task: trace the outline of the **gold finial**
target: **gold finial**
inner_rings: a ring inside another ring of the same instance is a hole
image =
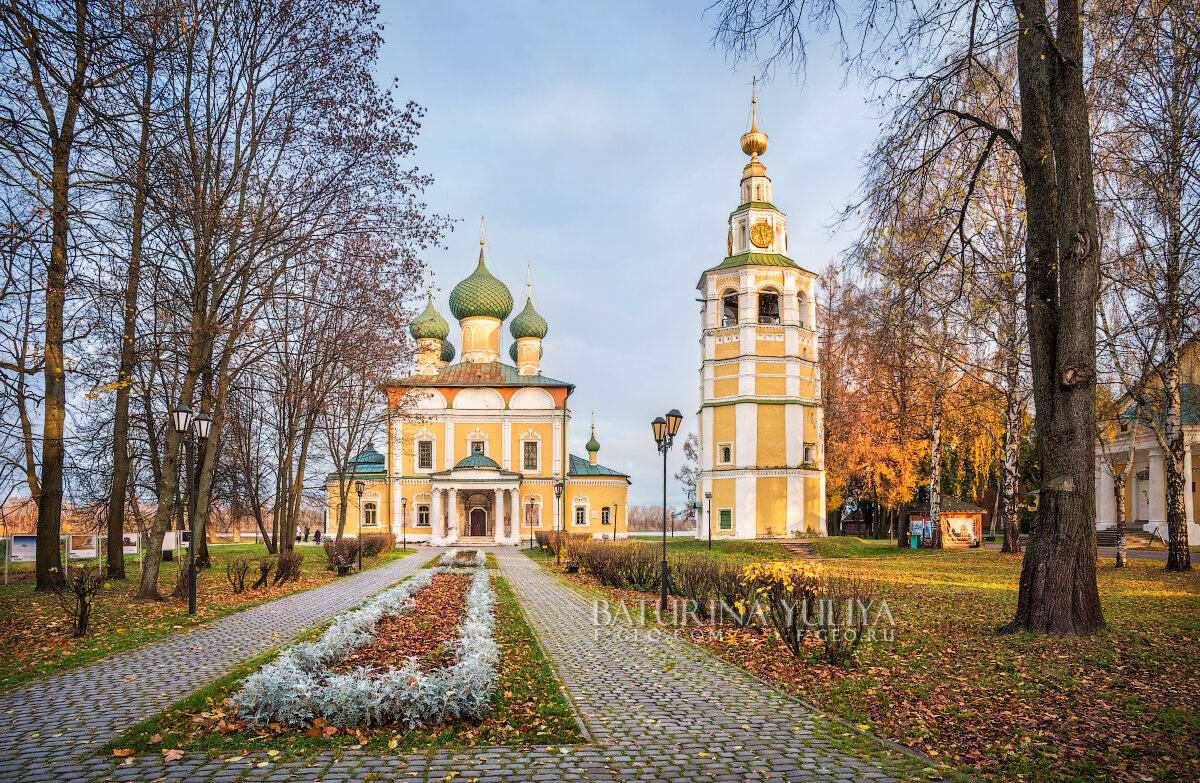
[[[527,262],[527,299],[531,299],[531,262]]]
[[[757,128],[757,113],[756,76],[752,82],[752,125],[751,130],[742,136],[740,142],[741,148],[744,153],[751,156],[751,165],[758,163],[758,156],[765,153],[768,145],[768,136]]]
[[[479,242],[481,247],[485,244],[484,231],[484,224],[485,216],[481,213],[481,221],[480,238]]]
[[[595,421],[594,423],[594,409],[591,413],[591,433],[594,438]]]

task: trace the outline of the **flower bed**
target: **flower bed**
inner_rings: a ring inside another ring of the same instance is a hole
[[[438,566],[457,568],[483,568],[486,564],[486,555],[476,550],[452,550],[441,556],[438,562]]]
[[[307,729],[318,716],[328,725],[342,728],[397,723],[418,727],[460,718],[480,720],[487,711],[496,678],[499,650],[493,637],[495,596],[490,586],[483,554],[477,555],[466,596],[466,609],[459,631],[454,664],[422,672],[419,660],[409,657],[401,667],[383,671],[363,666],[342,674],[332,670],[353,652],[375,641],[374,630],[383,618],[404,614],[413,608],[413,597],[440,575],[453,572],[448,566],[429,569],[372,598],[361,607],[339,616],[317,641],[293,645],[248,678],[233,699],[240,718],[257,727],[275,723]]]

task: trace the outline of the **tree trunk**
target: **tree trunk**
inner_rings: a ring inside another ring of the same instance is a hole
[[[1116,496],[1116,527],[1117,531],[1116,560],[1116,568],[1122,568],[1127,566],[1126,532],[1127,516],[1125,494],[1127,470],[1114,478],[1114,483]]]
[[[1018,398],[1014,388],[1009,388],[1005,415],[1005,430],[1003,472],[1001,488],[1001,506],[1004,535],[1002,553],[1017,553],[1021,551],[1020,539],[1021,523],[1020,504],[1017,496],[1019,483],[1020,421],[1021,412]],[[1015,365],[1015,356],[1009,360]]]
[[[1042,0],[1014,0],[1024,33],[1017,36],[1022,135],[1020,148],[1028,219],[1026,246],[1026,300],[1039,458],[1042,475],[1040,503],[1024,557],[1015,617],[1001,632],[1033,631],[1058,636],[1089,634],[1104,626],[1096,579],[1095,502],[1095,319],[1098,290],[1098,242],[1096,202],[1091,161],[1088,105],[1083,83],[1083,11],[1077,2],[1060,2],[1055,13],[1056,37]]]
[[[930,483],[929,514],[931,523],[933,548],[943,548],[943,537],[940,517],[941,501],[940,481],[941,477],[941,396],[935,393],[931,423],[930,462]]]

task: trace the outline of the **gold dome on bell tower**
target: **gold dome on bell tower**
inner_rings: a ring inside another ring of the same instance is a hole
[[[744,169],[743,178],[754,176],[765,176],[765,166],[758,160],[758,156],[764,154],[768,147],[768,136],[757,128],[757,111],[756,78],[752,98],[752,125],[750,131],[742,135],[740,141],[741,150],[752,158]]]

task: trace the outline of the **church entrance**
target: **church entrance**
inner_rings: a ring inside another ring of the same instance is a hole
[[[474,508],[470,510],[469,535],[473,537],[481,537],[487,535],[487,518],[486,511],[482,508]]]

